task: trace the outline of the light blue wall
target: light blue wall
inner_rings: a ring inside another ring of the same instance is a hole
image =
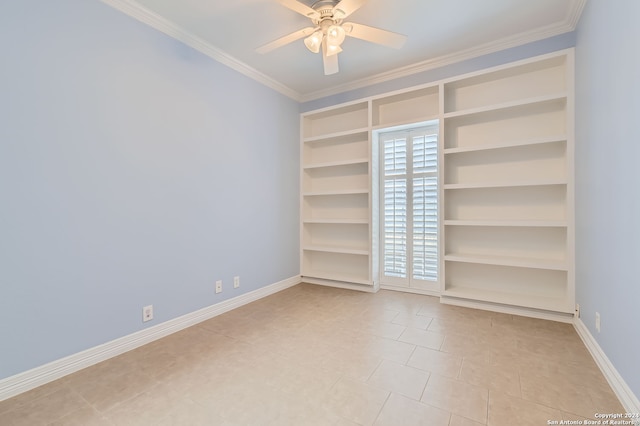
[[[582,319],[634,393],[640,397],[640,376],[638,364],[640,349],[640,210],[640,84],[640,27],[640,2],[633,0],[589,0],[577,29],[576,56],[576,219],[577,235],[576,239],[577,301],[581,306]],[[601,314],[601,333],[595,330],[595,311]]]
[[[572,32],[489,54],[404,77],[338,94],[331,96],[310,101],[301,104],[301,113],[338,104],[424,84],[512,62],[572,47],[575,45],[575,33]]]
[[[24,0],[4,4],[0,19],[0,275],[0,379],[298,274],[298,108],[304,111],[432,81],[572,46],[575,34],[564,35],[397,80],[300,105],[96,1],[66,0],[51,2]],[[577,144],[576,151],[577,295],[584,321],[637,396],[640,392],[640,376],[636,373],[640,331],[635,315],[639,308],[640,210],[639,130],[640,96],[638,52],[640,4],[633,0],[610,2],[590,0],[577,32]],[[155,321],[142,325],[141,306],[154,304]],[[216,296],[212,289],[215,279],[224,279],[226,291]],[[234,291],[229,284],[234,274],[242,277],[242,288]],[[602,314],[602,333],[595,332],[594,311]]]
[[[298,104],[96,0],[23,0],[3,3],[0,18],[0,348],[0,379],[299,274],[298,198],[299,134]],[[155,306],[155,321],[142,325],[141,308],[149,303]],[[216,278],[224,280],[226,290],[216,296],[213,289]],[[242,287],[235,291],[231,285],[233,275],[241,276]]]

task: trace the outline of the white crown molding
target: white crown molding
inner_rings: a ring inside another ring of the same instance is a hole
[[[640,413],[640,402],[638,398],[632,391],[614,366],[581,319],[577,318],[574,321],[574,327],[608,382],[614,392],[627,412],[632,413]],[[635,419],[635,425],[640,425],[640,419]]]
[[[574,0],[571,4],[563,22],[536,29],[482,45],[423,61],[383,73],[324,90],[301,94],[300,101],[305,102],[373,85],[427,71],[471,59],[488,54],[570,32],[575,30],[587,0]]]
[[[43,385],[80,370],[124,353],[209,319],[301,283],[301,277],[298,275],[207,307],[106,343],[46,364],[16,375],[0,380],[0,401],[4,400]]]
[[[574,0],[572,6],[569,10],[566,21],[569,26],[574,30],[576,28],[585,6],[588,0]]]
[[[180,27],[172,22],[149,10],[133,0],[100,0],[104,3],[128,15],[173,38],[178,40],[195,49],[215,60],[256,81],[280,93],[297,101],[300,101],[300,94],[292,89],[231,56],[225,52],[213,46],[204,40]]]
[[[130,16],[184,43],[217,61],[299,102],[306,102],[365,87],[416,74],[478,57],[484,55],[566,33],[575,30],[587,0],[573,0],[564,21],[556,24],[526,32],[485,44],[427,60],[327,89],[306,93],[300,93],[279,82],[231,56],[177,25],[142,6],[134,0],[101,0],[101,1]]]
[[[306,102],[322,98],[405,77],[482,56],[562,34],[573,31],[573,27],[564,22],[562,23],[540,28],[460,51],[423,61],[348,83],[323,90],[308,93],[300,95],[300,102]]]

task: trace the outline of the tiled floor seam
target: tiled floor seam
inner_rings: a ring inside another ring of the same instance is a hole
[[[388,392],[388,394],[384,402],[381,406],[372,424],[373,425],[375,425],[379,418],[385,406],[389,400],[392,394],[392,392]]]

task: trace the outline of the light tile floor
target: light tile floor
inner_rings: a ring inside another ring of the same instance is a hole
[[[438,298],[387,291],[372,294],[301,284],[11,399],[0,403],[0,425],[384,425],[473,426],[548,425],[548,421],[591,419],[597,413],[616,413],[624,411],[571,325],[439,304]]]

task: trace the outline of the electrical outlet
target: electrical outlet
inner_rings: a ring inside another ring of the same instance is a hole
[[[596,312],[595,315],[595,323],[596,329],[599,333],[601,329],[601,318],[599,312]]]
[[[235,276],[234,278],[233,285],[234,288],[239,288],[240,286],[240,278],[239,276]]]
[[[578,304],[576,304],[575,315],[576,318],[580,318],[580,305]]]
[[[149,305],[144,307],[143,308],[143,322],[145,322],[149,321],[153,319],[153,305]]]
[[[215,293],[217,294],[222,292],[222,280],[217,280],[215,284]]]

